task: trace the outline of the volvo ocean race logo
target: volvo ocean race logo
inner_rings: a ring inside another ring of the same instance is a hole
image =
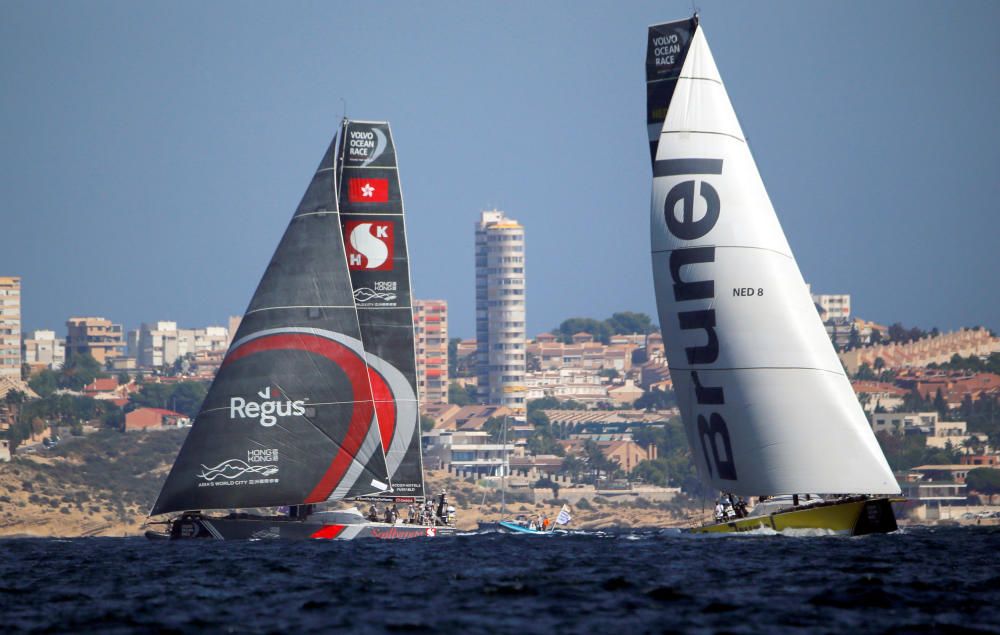
[[[258,419],[261,426],[266,427],[274,426],[278,422],[278,417],[301,416],[305,414],[305,400],[299,400],[271,400],[271,387],[269,386],[256,394],[263,401],[248,401],[240,397],[231,397],[229,407],[230,419]]]
[[[354,270],[379,271],[389,270],[393,269],[394,243],[394,223],[390,221],[353,221],[345,223],[345,240],[349,269]]]
[[[350,164],[360,164],[360,167],[366,167],[382,156],[388,146],[386,134],[380,128],[375,127],[367,129],[351,129],[348,136],[346,158]]]

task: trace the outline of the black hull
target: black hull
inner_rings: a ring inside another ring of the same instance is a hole
[[[147,538],[158,539],[168,536],[172,540],[197,539],[235,540],[268,540],[272,539],[295,540],[323,539],[328,540],[350,540],[362,538],[397,540],[440,537],[454,535],[456,530],[452,527],[402,524],[375,523],[366,521],[342,523],[331,523],[311,518],[299,519],[292,518],[240,515],[225,517],[214,517],[186,514],[171,521],[169,533],[147,532]]]

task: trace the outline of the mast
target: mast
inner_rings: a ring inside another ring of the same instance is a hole
[[[385,491],[388,487],[388,472],[374,417],[375,408],[350,281],[336,200],[335,140],[327,149],[252,298],[238,330],[151,513],[310,504]]]
[[[502,516],[506,514],[505,500],[506,482],[506,477],[509,466],[506,448],[507,442],[507,428],[509,415],[505,415],[504,419],[502,437],[502,447],[503,459],[501,467],[501,514]]]
[[[342,126],[338,155],[340,220],[347,250],[348,266],[366,358],[369,366],[381,441],[393,490],[382,494],[379,498],[401,501],[423,500],[424,492],[416,376],[415,345],[410,276],[403,203],[394,142],[388,122],[355,121],[344,118]]]
[[[699,24],[693,19],[650,27],[647,54],[648,118],[650,131],[663,116],[657,139],[651,139],[654,181],[650,215],[652,260],[659,318],[686,432],[701,476],[716,489],[741,495],[794,494],[799,492],[893,494],[900,491],[824,329],[774,211]]]

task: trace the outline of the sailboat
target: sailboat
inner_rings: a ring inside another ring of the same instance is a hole
[[[365,518],[356,508],[332,509],[327,504],[350,500],[425,503],[420,454],[410,284],[395,150],[387,122],[344,122],[340,139],[331,141],[253,296],[239,328],[150,514],[181,513],[165,521],[165,532],[147,532],[148,537],[238,539],[350,539],[364,537],[394,539],[439,536],[455,532],[445,521],[445,499],[442,493],[429,523],[376,522]],[[211,516],[205,510],[251,510]]]
[[[478,528],[480,532],[490,533],[495,532],[513,534],[546,535],[554,533],[557,527],[566,525],[572,520],[571,511],[568,505],[564,504],[557,515],[555,520],[547,524],[542,517],[530,518],[526,515],[522,514],[512,518],[507,516],[506,501],[506,479],[510,472],[509,456],[505,449],[503,456],[503,461],[500,467],[500,488],[501,498],[500,519],[496,521],[478,521]],[[507,430],[509,418],[505,416],[503,421],[501,442],[503,448],[507,448]]]
[[[689,19],[650,26],[646,62],[648,131],[653,173],[651,212],[651,249],[658,315],[683,423],[701,479],[725,494],[769,499],[741,518],[724,518],[693,530],[706,532],[755,530],[817,529],[835,533],[856,534],[893,531],[897,527],[889,497],[901,493],[819,318],[766,191],[696,15]]]

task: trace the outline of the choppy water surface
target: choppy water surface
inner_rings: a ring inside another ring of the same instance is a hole
[[[489,534],[422,541],[288,542],[148,542],[143,539],[0,540],[0,631],[98,632],[173,631],[289,632],[293,630],[371,632],[399,631],[521,634],[587,632],[614,634],[679,631],[880,633],[995,632],[1000,628],[1000,530],[992,528],[915,528],[893,534],[855,538],[775,536],[696,537],[659,532],[538,537]]]

